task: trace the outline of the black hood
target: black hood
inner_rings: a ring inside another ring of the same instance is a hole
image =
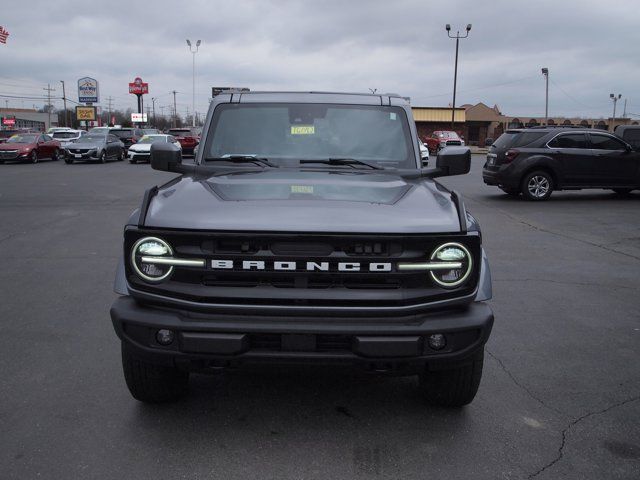
[[[144,224],[149,227],[200,230],[347,233],[438,233],[460,231],[457,211],[448,190],[431,179],[406,179],[392,172],[370,172],[319,169],[315,170],[301,170],[282,168],[257,171],[242,171],[210,176],[206,178],[185,176],[160,188],[150,203]]]

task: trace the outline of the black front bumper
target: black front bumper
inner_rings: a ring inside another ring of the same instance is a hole
[[[373,371],[390,370],[400,373],[416,373],[426,366],[435,369],[464,361],[484,346],[489,336],[493,323],[493,313],[487,304],[476,302],[465,308],[391,318],[387,317],[316,317],[232,314],[203,314],[142,305],[129,296],[122,296],[115,301],[110,312],[116,332],[127,348],[141,358],[153,363],[176,366],[193,371],[205,371],[209,369],[231,367],[255,363],[355,365]],[[448,343],[442,350],[434,350],[429,345],[426,337],[436,333],[444,334]],[[174,332],[175,339],[169,346],[162,346],[155,340],[158,329],[168,329]]]

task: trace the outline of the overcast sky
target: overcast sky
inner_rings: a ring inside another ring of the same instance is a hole
[[[352,1],[343,0],[201,1],[94,2],[63,0],[1,2],[0,23],[10,34],[6,45],[0,44],[0,94],[41,97],[47,93],[42,89],[50,82],[56,96],[61,96],[61,80],[65,80],[68,97],[77,101],[77,78],[90,75],[100,82],[101,106],[106,107],[106,98],[111,95],[117,108],[135,108],[135,96],[128,94],[128,83],[137,75],[150,84],[150,95],[144,97],[147,105],[156,96],[156,112],[168,114],[172,90],[177,90],[178,111],[183,114],[192,104],[192,58],[184,39],[203,40],[196,58],[196,111],[206,112],[212,86],[248,87],[252,90],[311,90],[395,92],[410,97],[415,106],[447,106],[451,103],[455,41],[446,37],[445,23],[463,31],[467,23],[474,25],[468,38],[460,41],[457,104],[474,103],[498,104],[505,115],[544,116],[544,81],[539,68],[550,68],[550,116],[611,116],[610,92],[627,98],[627,111],[640,115],[640,5],[638,1],[593,0],[515,1],[438,0]],[[0,97],[14,107],[42,106],[43,100]],[[622,100],[616,112],[622,114]]]

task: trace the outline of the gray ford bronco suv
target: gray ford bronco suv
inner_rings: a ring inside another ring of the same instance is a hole
[[[181,174],[167,184],[149,189],[124,228],[124,252],[115,280],[116,299],[109,313],[121,344],[125,380],[133,397],[144,402],[174,401],[187,391],[190,373],[205,373],[252,364],[319,364],[420,377],[420,388],[429,403],[458,407],[473,401],[481,379],[484,348],[493,324],[493,313],[485,301],[491,298],[491,277],[478,222],[465,209],[461,196],[435,181],[435,177],[468,173],[471,153],[467,147],[448,147],[439,152],[434,167],[422,165],[416,129],[409,103],[398,95],[229,91],[216,96],[210,105],[194,164],[182,163],[180,149],[169,143],[153,143],[151,150],[152,168]]]

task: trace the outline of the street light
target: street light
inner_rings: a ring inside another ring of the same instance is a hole
[[[617,101],[621,98],[621,94],[616,95],[612,93],[611,92],[610,97],[613,101],[613,116],[611,124],[611,128],[612,132],[614,130],[616,113],[616,107]]]
[[[548,92],[549,76],[549,72],[548,68],[542,68],[541,71],[542,71],[542,75],[545,76],[546,87],[545,100],[545,125],[548,125]]]
[[[446,24],[445,28],[447,32],[449,38],[455,38],[456,40],[455,66],[454,73],[453,103],[452,104],[452,112],[451,129],[454,130],[455,110],[457,78],[458,52],[459,48],[459,40],[462,38],[467,38],[472,27],[471,23],[466,25],[466,32],[464,36],[461,36],[459,31],[457,31],[455,36],[451,34],[451,24]]]
[[[197,40],[195,47],[195,51],[192,47],[191,41],[188,38],[186,41],[193,56],[193,81],[192,90],[193,88],[192,107],[193,111],[192,116],[192,126],[195,127],[195,70],[195,56],[198,51],[199,47],[201,44],[201,40]]]

